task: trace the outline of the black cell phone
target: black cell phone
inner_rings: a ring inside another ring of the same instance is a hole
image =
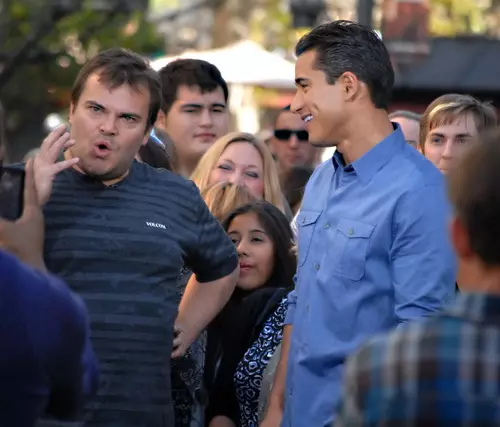
[[[25,174],[24,170],[9,166],[0,167],[0,217],[12,221],[19,219],[23,212],[24,204],[24,190]]]

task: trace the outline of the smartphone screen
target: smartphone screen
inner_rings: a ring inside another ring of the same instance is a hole
[[[16,220],[21,216],[23,211],[24,189],[25,172],[23,170],[7,166],[5,166],[0,168],[0,217],[9,220]]]

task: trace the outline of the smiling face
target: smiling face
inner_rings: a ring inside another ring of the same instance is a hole
[[[147,122],[149,111],[150,96],[147,89],[143,87],[134,88],[126,84],[110,89],[100,81],[99,74],[94,72],[87,80],[77,103],[71,105],[69,121],[71,125],[71,137],[75,140],[75,144],[69,149],[71,156],[81,158],[76,169],[83,173],[97,178],[107,184],[111,184],[125,177],[141,145],[146,143],[149,135]]]
[[[228,228],[228,234],[235,245],[239,256],[240,264],[240,277],[237,283],[238,287],[245,290],[253,290],[263,286],[270,280],[274,269],[274,261],[275,251],[273,243],[270,237],[260,223],[256,213],[251,212],[245,214],[239,215],[234,218]]]
[[[226,147],[210,176],[209,181],[209,186],[221,182],[229,182],[246,187],[253,196],[259,199],[263,198],[264,192],[263,159],[256,147],[247,142],[233,142]]]
[[[317,54],[315,50],[309,50],[299,56],[296,64],[295,71],[297,90],[291,105],[291,110],[301,116],[309,135],[309,142],[316,146],[334,146],[338,144],[342,128],[348,113],[348,107],[344,100],[345,87],[342,75],[334,85],[328,83],[324,72],[315,67]]]

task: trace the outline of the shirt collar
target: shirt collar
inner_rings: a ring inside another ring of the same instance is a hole
[[[393,122],[393,132],[357,160],[350,165],[346,166],[342,154],[336,150],[332,158],[333,163],[335,168],[342,167],[347,172],[354,170],[359,179],[365,186],[373,177],[406,143],[404,136],[399,125]]]
[[[491,321],[500,322],[500,295],[495,295],[480,293],[462,293],[457,297],[456,301],[447,311],[448,314],[457,317],[466,318],[477,322],[484,321]]]

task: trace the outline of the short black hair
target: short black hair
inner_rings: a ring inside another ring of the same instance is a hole
[[[296,213],[295,208],[299,206],[302,200],[306,185],[314,171],[314,168],[305,166],[295,166],[280,175],[282,186],[282,190],[285,197],[294,214]]]
[[[452,167],[447,177],[449,181],[449,195],[455,214],[462,222],[468,234],[471,250],[488,266],[500,266],[500,252],[497,245],[500,240],[500,193],[497,186],[500,181],[500,128],[493,128],[485,131],[478,136],[476,142],[457,161]]]
[[[162,111],[167,115],[177,98],[178,90],[180,86],[199,87],[202,93],[212,92],[220,87],[223,92],[225,101],[227,102],[229,93],[227,84],[216,66],[206,61],[197,59],[178,59],[169,63],[159,71],[162,87]]]
[[[343,20],[337,20],[317,27],[301,38],[295,49],[296,57],[308,51],[312,50],[316,51],[316,68],[324,72],[328,83],[333,85],[344,72],[352,72],[357,78],[368,86],[372,102],[376,108],[387,110],[390,102],[394,79],[394,72],[388,51],[379,36],[370,28],[354,22]]]
[[[145,145],[142,145],[139,150],[139,157],[142,162],[154,168],[159,169],[164,169],[169,171],[173,171],[173,167],[172,162],[164,145],[160,145],[159,141],[152,137],[150,137]]]
[[[294,239],[290,224],[290,222],[282,211],[270,203],[262,200],[257,200],[237,208],[224,219],[222,223],[223,227],[227,232],[233,220],[238,216],[250,213],[255,213],[260,223],[264,230],[273,242],[275,253],[275,263],[273,272],[269,282],[271,286],[288,288],[293,286],[293,279],[297,265],[296,258],[293,252]]]

